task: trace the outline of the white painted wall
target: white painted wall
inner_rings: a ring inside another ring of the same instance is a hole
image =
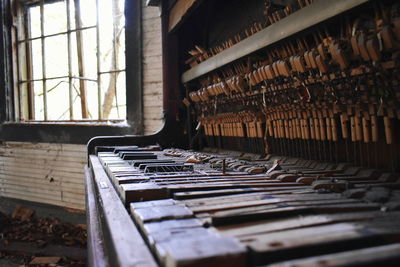
[[[162,72],[162,51],[161,22],[159,7],[151,7],[145,6],[146,0],[142,0],[142,17],[143,39],[143,95],[144,117],[144,124],[145,134],[151,134],[158,130],[162,127],[162,89],[163,85]]]
[[[72,208],[81,209],[85,209],[84,176],[84,166],[86,163],[86,145],[59,144],[39,143],[6,142],[0,145],[0,196],[20,199]]]

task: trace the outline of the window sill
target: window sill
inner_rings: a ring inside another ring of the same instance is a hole
[[[112,120],[114,121],[108,120],[101,121],[95,120],[89,120],[85,121],[30,121],[8,122],[4,122],[3,125],[11,125],[32,126],[86,126],[90,127],[94,126],[100,126],[105,127],[103,126],[112,127],[117,127],[121,128],[130,127],[130,126],[126,120]]]
[[[115,122],[108,121],[101,122],[97,121],[63,122],[43,122],[29,122],[23,121],[25,122],[6,122],[0,123],[0,141],[40,142],[55,143],[64,143],[85,144],[92,138],[96,136],[137,135],[142,133],[138,132],[141,127],[133,123],[129,123],[125,121]]]

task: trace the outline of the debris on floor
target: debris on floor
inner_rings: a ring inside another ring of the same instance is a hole
[[[5,259],[11,262],[24,266],[85,266],[86,258],[86,225],[75,225],[67,223],[51,218],[35,218],[34,211],[22,206],[17,206],[11,216],[7,216],[0,212],[0,259]]]
[[[11,217],[15,219],[20,219],[21,221],[25,221],[30,219],[32,216],[34,212],[35,211],[26,208],[22,206],[18,205],[15,209]]]

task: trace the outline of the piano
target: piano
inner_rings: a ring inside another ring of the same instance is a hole
[[[219,0],[147,1],[161,7],[163,29],[164,95],[165,125],[154,135],[94,137],[88,144],[88,163],[85,170],[89,266],[376,266],[398,266],[400,262],[400,146],[400,89],[400,4],[393,0],[374,1],[360,0]]]

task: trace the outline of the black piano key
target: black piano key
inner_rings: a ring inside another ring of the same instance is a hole
[[[141,164],[139,167],[141,169],[145,168],[144,169],[145,174],[146,173],[151,172],[151,173],[158,172],[186,172],[191,172],[194,170],[193,165],[194,164],[142,164],[145,165],[143,168]]]
[[[117,154],[122,151],[138,151],[139,149],[139,147],[137,146],[117,146],[119,147],[114,147],[113,151],[116,155]]]
[[[142,164],[155,163],[176,163],[175,161],[169,160],[156,160],[158,159],[153,160],[149,159],[151,160],[133,160],[131,163],[131,165],[135,167],[140,167],[138,166]]]
[[[135,152],[125,151],[121,151],[120,153],[119,151],[119,156],[124,160],[131,160],[148,159],[157,159],[157,155],[153,153],[143,152]]]

